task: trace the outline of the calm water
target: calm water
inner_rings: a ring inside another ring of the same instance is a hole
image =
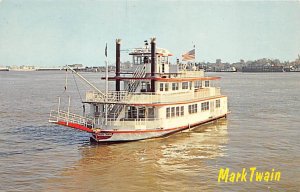
[[[207,125],[201,126],[196,129],[176,134],[166,138],[112,145],[90,145],[89,140],[89,134],[71,129],[54,125],[48,123],[48,114],[51,108],[55,109],[57,102],[57,96],[61,95],[66,105],[68,94],[72,96],[71,110],[81,113],[80,97],[84,97],[84,91],[88,89],[77,79],[77,86],[82,91],[80,95],[77,91],[72,75],[68,74],[68,90],[64,93],[65,72],[0,72],[0,191],[299,191],[300,183],[300,73],[264,73],[259,74],[225,73],[208,74],[222,77],[220,84],[223,89],[223,94],[228,95],[231,114],[227,120],[221,120]],[[217,183],[219,167],[227,167],[236,171],[254,166],[260,170],[269,171],[273,169],[281,171],[281,180],[277,182]],[[103,88],[103,84],[99,83],[102,75],[98,73],[84,73],[86,77],[98,83],[99,88]]]

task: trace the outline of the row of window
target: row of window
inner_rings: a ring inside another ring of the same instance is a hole
[[[205,103],[201,103],[201,111],[205,111],[209,110],[209,102],[203,102]]]
[[[189,114],[197,113],[197,104],[193,104],[188,106],[188,110]]]
[[[184,116],[184,106],[180,106],[175,107],[170,107],[166,108],[166,118],[170,118],[175,117]],[[188,105],[188,112],[189,114],[193,114],[198,112],[198,104],[190,104],[192,105]],[[209,110],[209,103],[208,101],[206,102],[201,103],[201,111],[203,112]],[[220,108],[220,99],[219,99],[215,101],[216,103],[215,107],[218,108]]]
[[[184,116],[184,106],[180,106],[175,107],[170,107],[166,108],[166,118],[170,118],[175,117]]]
[[[188,89],[192,89],[192,82],[182,82],[182,86],[181,87],[183,90]],[[160,83],[160,91],[169,91],[169,83]],[[171,86],[172,91],[179,90],[179,83],[172,83]],[[201,88],[202,86],[202,81],[195,81],[194,83],[194,87],[197,88]],[[210,85],[209,81],[205,81],[205,87],[209,87]]]

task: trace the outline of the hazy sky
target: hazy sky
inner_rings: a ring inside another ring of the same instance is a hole
[[[105,43],[108,42],[108,53],[110,62],[114,63],[115,47],[115,38],[122,38],[122,49],[128,49],[143,46],[143,41],[153,36],[157,37],[157,46],[169,49],[174,54],[173,61],[184,52],[189,50],[196,44],[196,61],[214,61],[219,58],[227,62],[235,62],[241,59],[250,60],[261,58],[277,58],[281,60],[294,60],[300,52],[300,1],[279,2],[265,1],[157,1],[103,1],[89,0],[85,1],[73,0],[0,0],[0,65],[21,65],[54,66],[77,63],[81,63],[88,66],[104,65],[104,53]],[[130,60],[126,52],[121,52],[121,61]]]

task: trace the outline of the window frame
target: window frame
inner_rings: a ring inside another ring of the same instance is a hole
[[[175,117],[176,113],[175,112],[175,107],[171,107],[171,118]]]
[[[174,91],[179,89],[178,86],[179,86],[178,83],[172,83],[172,90]]]
[[[184,116],[184,106],[181,106],[180,109],[180,116]]]
[[[189,88],[189,82],[182,82],[182,90],[190,89]]]
[[[208,111],[209,109],[209,102],[208,101],[206,102],[201,103],[201,112]]]
[[[167,107],[166,110],[166,117],[167,119],[171,118],[170,107]]]
[[[188,105],[188,110],[189,114],[194,114],[198,112],[198,104],[197,103],[195,104]]]
[[[164,90],[164,83],[160,83],[160,92],[163,92]]]
[[[215,105],[216,103],[216,108],[220,108],[221,107],[221,103],[220,99],[217,99]]]
[[[211,81],[207,80],[205,82],[205,87],[210,87],[210,82]]]
[[[165,83],[165,91],[169,91],[169,83]]]

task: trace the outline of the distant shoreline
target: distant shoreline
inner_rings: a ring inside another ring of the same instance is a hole
[[[300,72],[300,70],[296,71],[243,71],[245,72],[241,71],[204,71],[207,73],[283,73],[287,72],[289,73]],[[25,70],[18,70],[4,69],[0,69],[0,72],[36,72],[34,71],[40,72],[57,71],[66,71],[63,69],[43,69]],[[77,70],[80,72],[97,73],[103,73],[103,71],[99,71],[81,70]],[[109,71],[110,73],[115,71]]]

